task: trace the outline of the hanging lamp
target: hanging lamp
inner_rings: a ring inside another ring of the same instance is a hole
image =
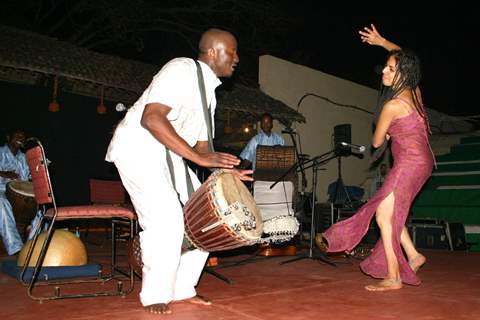
[[[54,79],[53,92],[52,97],[52,101],[49,105],[48,110],[51,112],[58,112],[59,110],[59,105],[56,100],[57,96],[58,88],[58,76],[55,76]]]
[[[105,114],[107,111],[106,106],[104,104],[104,91],[105,89],[103,83],[101,86],[100,98],[100,102],[98,106],[97,107],[97,113],[100,114]]]

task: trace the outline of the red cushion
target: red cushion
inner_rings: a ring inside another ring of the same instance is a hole
[[[118,218],[123,218],[132,220],[136,218],[134,211],[131,209],[126,207],[110,205],[86,205],[84,206],[71,206],[59,207],[57,208],[58,212],[57,217],[58,220],[75,219],[90,219],[97,218],[101,219]],[[49,217],[53,217],[54,212],[53,207],[47,211],[46,216]]]

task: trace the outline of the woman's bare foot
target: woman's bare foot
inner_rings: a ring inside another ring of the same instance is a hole
[[[402,284],[401,280],[393,279],[384,279],[377,284],[375,285],[369,285],[364,288],[368,291],[384,291],[397,290],[402,288]]]
[[[327,252],[328,251],[328,247],[325,241],[324,241],[322,233],[317,233],[315,237],[315,243],[318,249],[323,252]]]
[[[409,265],[414,272],[417,273],[418,270],[424,265],[426,261],[426,257],[419,253],[412,259],[411,259],[408,261]]]
[[[146,311],[147,311],[154,314],[171,314],[172,312],[172,310],[170,309],[168,304],[162,303],[157,303],[159,304],[154,304],[147,306],[144,307]]]
[[[212,302],[208,299],[202,296],[198,295],[195,296],[184,300],[179,301],[182,302],[184,302],[194,304],[206,306],[208,306],[212,305]]]

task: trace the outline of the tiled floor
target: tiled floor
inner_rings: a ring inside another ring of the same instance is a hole
[[[212,299],[214,304],[208,307],[177,303],[172,306],[173,314],[165,316],[153,315],[145,312],[139,303],[138,296],[141,282],[137,280],[135,290],[125,298],[111,297],[47,301],[40,304],[27,297],[25,288],[10,276],[0,273],[0,312],[2,320],[11,319],[147,319],[223,319],[227,320],[236,319],[254,320],[281,319],[433,319],[480,319],[480,253],[437,251],[423,251],[429,262],[419,271],[423,282],[419,287],[407,286],[398,291],[383,293],[365,291],[362,287],[375,281],[359,272],[359,260],[349,260],[343,257],[331,257],[337,266],[333,267],[311,259],[305,259],[282,265],[278,263],[290,257],[263,258],[240,266],[226,267],[229,263],[246,257],[233,256],[220,259],[220,265],[215,270],[234,281],[232,286],[205,272],[198,286],[198,292]],[[12,259],[3,255],[0,261]],[[89,246],[89,252],[98,250]]]

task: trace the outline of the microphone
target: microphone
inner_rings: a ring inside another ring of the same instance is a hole
[[[284,128],[281,132],[283,134],[296,134],[295,130],[289,127]]]
[[[349,147],[354,149],[359,152],[362,153],[366,150],[365,146],[352,144],[344,142],[340,142],[339,144],[345,147]]]
[[[118,112],[122,112],[127,110],[127,107],[122,103],[117,103],[116,107],[115,108],[116,111]]]

